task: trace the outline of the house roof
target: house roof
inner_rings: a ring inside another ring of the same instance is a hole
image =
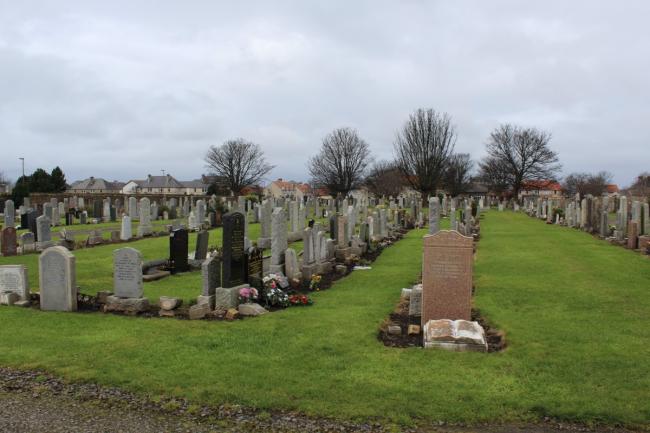
[[[74,191],[75,190],[117,190],[121,189],[124,185],[124,183],[116,181],[110,182],[102,178],[91,177],[86,179],[74,182],[69,189]]]
[[[619,188],[618,185],[614,184],[608,184],[610,185],[606,185],[606,192],[611,194],[619,192]]]
[[[180,182],[170,175],[160,176],[153,176],[149,175],[146,180],[133,180],[129,181],[135,183],[141,188],[184,188],[185,186]]]
[[[194,179],[196,180],[186,181],[182,181],[180,182],[184,187],[189,188],[204,188],[210,186],[201,179]]]
[[[524,190],[542,190],[559,191],[563,190],[561,186],[558,182],[549,180],[534,180],[530,181],[524,182],[522,186]]]

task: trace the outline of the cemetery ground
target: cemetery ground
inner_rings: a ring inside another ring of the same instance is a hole
[[[370,270],[355,271],[328,290],[313,294],[314,307],[292,308],[255,318],[232,322],[183,321],[167,319],[147,319],[106,314],[55,313],[12,307],[0,307],[0,366],[45,371],[73,382],[91,382],[120,388],[156,399],[171,398],[187,399],[192,405],[241,405],[263,411],[294,410],[307,415],[365,422],[369,419],[387,423],[432,425],[440,420],[453,423],[533,423],[546,419],[591,425],[619,425],[646,429],[650,421],[650,264],[647,257],[616,247],[576,230],[547,224],[525,215],[507,212],[488,212],[482,220],[475,270],[475,306],[490,323],[506,333],[507,350],[489,354],[385,347],[377,338],[378,327],[398,301],[401,288],[411,286],[420,276],[423,230],[413,230],[402,240],[382,252]],[[115,244],[76,251],[78,284],[84,294],[112,288],[111,253]],[[145,284],[145,295],[153,299],[163,294],[191,299],[200,291],[200,274],[192,273]],[[149,260],[166,256],[168,245],[166,236],[129,243]],[[34,292],[37,288],[37,255],[1,258],[1,264],[26,263]],[[213,229],[209,245],[220,242],[220,236]]]

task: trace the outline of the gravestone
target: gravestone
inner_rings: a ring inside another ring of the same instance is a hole
[[[244,226],[245,222],[243,213],[239,212],[232,212],[225,215],[223,219],[223,249],[222,286],[226,288],[234,287],[244,284],[248,279],[246,272],[246,255],[244,241]]]
[[[170,271],[173,274],[185,272],[189,269],[188,264],[188,230],[181,228],[172,231],[170,235],[170,257],[169,261]]]
[[[143,298],[143,290],[142,267],[143,261],[141,253],[137,250],[129,247],[114,250],[113,257],[114,296],[128,298]]]
[[[291,248],[287,248],[285,251],[285,276],[290,279],[294,279],[295,278],[299,279],[301,277],[301,273],[298,264],[298,260],[297,255],[295,250]]]
[[[40,306],[41,310],[52,311],[77,311],[77,297],[76,276],[75,257],[65,247],[58,246],[48,248],[42,252],[39,258],[39,274]]]
[[[213,255],[204,260],[201,266],[202,280],[202,290],[201,295],[198,296],[197,301],[197,305],[208,304],[210,309],[214,309],[215,305],[215,292],[217,288],[221,286],[221,259],[218,255]]]
[[[429,234],[434,234],[439,231],[440,209],[439,201],[438,197],[433,197],[429,199]]]
[[[151,235],[153,230],[151,222],[151,210],[150,201],[147,197],[140,199],[139,220],[139,224],[137,229],[137,233],[138,237],[141,237]]]
[[[270,273],[284,274],[283,266],[285,261],[285,251],[288,246],[287,236],[288,238],[286,218],[284,210],[278,207],[273,211],[272,216],[271,259]]]
[[[6,292],[16,293],[22,301],[29,301],[30,296],[27,269],[25,265],[5,265],[0,267],[0,293],[8,293]]]
[[[15,211],[14,202],[11,200],[5,200],[4,217],[4,228],[15,227]]]
[[[248,282],[250,286],[256,288],[260,291],[263,289],[263,284],[262,280],[263,274],[263,250],[259,248],[251,248],[248,254],[247,261],[248,271],[247,269],[248,278]]]
[[[34,233],[30,232],[25,232],[27,233],[24,233],[20,236],[22,249],[22,254],[29,252],[35,251],[35,237]]]
[[[221,286],[221,257],[214,255],[207,258],[202,264],[202,284],[203,282],[202,293],[203,296],[213,296],[216,288]]]
[[[17,240],[16,229],[12,226],[10,226],[1,230],[0,238],[0,251],[3,256],[15,256],[17,253]]]
[[[422,296],[422,327],[430,320],[443,319],[458,320],[456,319],[471,320],[472,263],[473,253],[473,241],[471,237],[464,236],[457,232],[444,230],[432,235],[428,235],[424,237]]]
[[[40,246],[44,248],[48,246],[51,241],[50,221],[48,217],[44,215],[40,215],[36,220],[36,224],[37,240]]]
[[[209,232],[205,230],[198,231],[196,242],[194,260],[205,260],[207,253],[208,249],[209,237]]]
[[[132,228],[131,217],[127,215],[123,215],[122,220],[120,234],[120,239],[124,241],[128,241],[132,236]]]
[[[87,224],[88,216],[88,215],[87,211],[84,210],[80,215],[80,224],[84,225]]]

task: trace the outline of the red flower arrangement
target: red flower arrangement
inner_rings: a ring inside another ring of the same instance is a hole
[[[305,306],[312,305],[313,301],[308,296],[300,294],[295,294],[297,295],[290,295],[289,298],[289,302],[291,306]]]

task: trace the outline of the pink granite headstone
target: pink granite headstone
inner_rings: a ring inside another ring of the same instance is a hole
[[[421,322],[423,327],[429,320],[447,319],[454,320],[471,320],[472,263],[473,259],[473,238],[462,235],[456,231],[450,231],[444,230],[432,235],[424,236],[422,299],[422,311]]]

